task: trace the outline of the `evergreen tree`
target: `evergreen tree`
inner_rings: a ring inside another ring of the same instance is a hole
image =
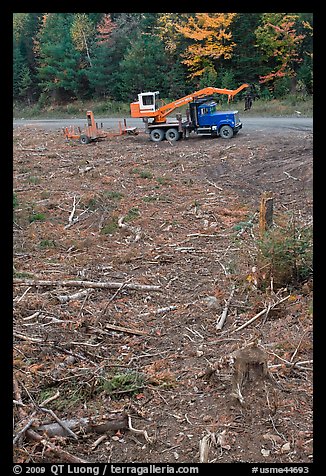
[[[217,81],[218,75],[213,65],[209,62],[208,62],[206,66],[203,62],[204,68],[204,73],[201,75],[198,86],[201,88],[210,87],[217,87]]]
[[[30,71],[26,64],[24,65],[21,71],[20,80],[19,91],[19,95],[23,98],[27,98],[27,99],[29,103],[31,102],[32,94],[32,86],[33,82],[32,80]]]
[[[25,59],[23,57],[19,48],[14,46],[13,55],[13,95],[14,99],[19,99],[20,95],[22,78],[22,72],[26,65]]]
[[[84,92],[84,85],[85,73],[80,67],[80,62],[81,54],[75,48],[72,41],[71,32],[71,28],[73,20],[73,14],[51,13],[44,18],[44,23],[39,36],[39,58],[38,77],[43,91],[51,93],[54,100],[59,100],[82,96]]]
[[[102,16],[101,19],[96,26],[96,32],[94,35],[94,41],[91,48],[92,62],[92,67],[88,69],[86,73],[89,83],[91,96],[99,98],[110,96],[112,74],[116,66],[112,60],[112,56],[114,49],[114,40],[112,36],[116,26],[108,13]]]
[[[125,100],[124,92],[122,88],[121,70],[120,66],[124,59],[127,51],[136,40],[140,34],[143,14],[137,13],[138,14],[124,13],[114,14],[105,14],[101,21],[98,25],[97,40],[92,52],[94,67],[87,72],[91,87],[97,97],[104,96],[114,100]]]
[[[15,13],[13,16],[13,94],[15,99],[25,99],[32,100],[33,96],[38,95],[38,90],[36,78],[36,64],[34,50],[34,40],[40,25],[41,14],[35,13]]]
[[[120,83],[119,91],[121,100],[134,100],[139,92],[146,91],[152,91],[159,90],[162,98],[168,94],[168,87],[166,79],[167,69],[167,65],[164,48],[162,42],[158,37],[147,34],[142,34],[130,47],[120,65]]]
[[[111,92],[112,74],[114,70],[114,64],[112,64],[112,58],[110,54],[110,48],[106,45],[101,44],[94,47],[92,51],[92,67],[88,69],[86,73],[88,79],[90,90],[90,94],[94,97],[98,98],[111,96]]]
[[[232,28],[232,36],[235,43],[235,46],[233,50],[232,58],[224,63],[224,68],[231,68],[233,72],[236,84],[259,82],[259,76],[260,76],[268,72],[262,61],[262,56],[261,51],[257,48],[256,41],[255,30],[259,25],[261,20],[262,14],[258,13],[238,13],[235,17],[231,26]]]
[[[171,68],[169,67],[167,75],[167,83],[168,87],[167,92],[167,97],[172,99],[176,99],[190,93],[190,90],[187,89],[187,85],[186,72],[184,66],[180,62],[176,62]]]

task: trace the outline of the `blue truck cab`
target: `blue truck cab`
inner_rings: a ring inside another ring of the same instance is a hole
[[[197,104],[197,134],[204,135],[219,136],[226,139],[229,139],[235,135],[242,128],[242,124],[240,120],[238,111],[217,111],[217,103],[213,101],[209,101],[201,104]]]

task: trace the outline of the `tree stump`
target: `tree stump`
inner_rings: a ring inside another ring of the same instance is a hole
[[[243,388],[247,382],[266,378],[269,376],[267,362],[267,357],[266,353],[255,345],[252,345],[235,352],[234,357],[234,371],[232,383],[232,396],[235,396],[243,405],[244,399],[242,392]]]
[[[273,199],[272,192],[265,192],[262,197],[261,199],[260,206],[259,225],[259,229],[261,238],[262,238],[264,234],[273,224]]]

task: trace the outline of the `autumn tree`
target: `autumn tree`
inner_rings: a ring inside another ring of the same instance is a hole
[[[84,13],[76,13],[74,17],[71,27],[71,33],[72,41],[77,51],[83,52],[87,57],[90,68],[92,65],[90,54],[90,49],[91,45],[95,38],[95,26],[89,17]]]
[[[190,93],[193,89],[191,82],[187,77],[188,71],[186,65],[181,62],[182,56],[188,44],[187,38],[179,31],[179,27],[187,24],[191,13],[159,13],[157,16],[157,20],[155,26],[155,32],[161,40],[164,47],[168,69],[167,78],[168,87],[167,94],[169,98],[175,98],[183,96]]]
[[[313,13],[299,13],[298,24],[298,33],[301,33],[305,36],[301,44],[300,49],[299,56],[303,59],[298,69],[297,73],[298,85],[299,90],[305,89],[302,91],[308,94],[313,94]]]
[[[303,60],[299,53],[302,42],[306,34],[299,33],[297,27],[299,18],[298,14],[272,13],[265,13],[262,17],[262,24],[256,28],[256,33],[257,43],[263,52],[265,61],[267,61],[271,69],[269,73],[260,77],[262,83],[270,82],[273,84],[277,79],[284,78],[291,78],[292,82],[292,90],[295,91],[297,68]]]
[[[185,25],[181,25],[177,26],[178,31],[188,40],[188,44],[182,56],[184,57],[183,63],[187,66],[190,74],[190,78],[196,78],[201,77],[204,73],[213,69],[218,73],[218,68],[220,60],[230,58],[235,44],[232,40],[232,35],[230,26],[236,14],[232,13],[198,13],[190,17]]]

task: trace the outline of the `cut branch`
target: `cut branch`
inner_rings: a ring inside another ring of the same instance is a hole
[[[70,214],[69,217],[68,221],[69,221],[68,225],[65,226],[65,229],[69,227],[73,224],[74,216],[76,209],[76,196],[74,196],[73,201],[73,206]]]
[[[267,313],[277,305],[283,302],[289,298],[291,296],[289,295],[272,304],[269,304],[266,308],[261,311],[248,321],[242,325],[238,328],[233,331],[233,332],[237,332],[241,330],[249,325],[253,322],[255,321],[264,314]]]
[[[221,330],[222,329],[227,316],[228,310],[232,299],[235,291],[235,285],[233,285],[230,295],[226,303],[221,316],[216,325],[216,329],[219,330]]]
[[[153,443],[154,440],[148,436],[148,434],[146,430],[142,430],[136,429],[132,427],[131,420],[130,416],[128,416],[128,429],[134,433],[141,434],[143,435],[145,439],[149,444]]]
[[[45,280],[27,280],[20,278],[14,278],[13,283],[14,285],[35,286],[52,286],[75,287],[90,288],[113,289],[119,289],[123,284],[125,289],[128,289],[142,291],[159,291],[161,286],[153,285],[145,285],[136,283],[102,282],[83,281],[77,280],[66,281],[66,280],[53,281]]]
[[[34,431],[32,430],[27,430],[26,434],[30,438],[43,444],[46,448],[50,450],[57,455],[57,456],[62,458],[62,461],[65,461],[71,463],[80,463],[87,464],[90,462],[89,461],[79,458],[71,454],[59,447],[55,445],[43,438]]]
[[[120,332],[128,333],[138,335],[147,335],[149,334],[145,331],[138,330],[114,325],[110,324],[106,324],[105,327],[107,329],[114,330]]]
[[[85,296],[88,297],[91,291],[88,289],[85,290],[71,295],[60,295],[56,296],[58,300],[62,303],[65,303],[74,300],[79,300],[85,298]]]

